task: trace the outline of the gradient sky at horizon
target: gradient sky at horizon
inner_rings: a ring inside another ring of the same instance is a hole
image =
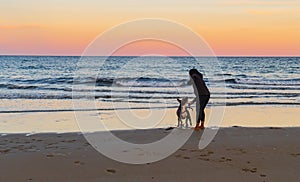
[[[81,55],[90,42],[100,34],[112,27],[121,23],[135,19],[146,18],[158,18],[169,19],[184,24],[203,37],[209,44],[218,56],[300,56],[300,0],[188,0],[154,0],[150,1],[134,0],[75,0],[71,1],[49,0],[40,1],[36,0],[1,0],[0,13],[0,55]],[[128,55],[135,55],[134,48],[122,53]],[[181,55],[177,52],[165,51],[172,55]],[[148,48],[155,47],[152,43]]]

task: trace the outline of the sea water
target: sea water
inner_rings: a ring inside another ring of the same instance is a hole
[[[205,80],[211,92],[211,99],[208,106],[225,104],[230,106],[251,105],[300,105],[300,57],[220,57],[216,58],[218,65],[208,57],[201,57],[197,59],[190,57],[134,57],[126,56],[105,58],[105,62],[98,63],[99,57],[90,57],[84,60],[85,69],[96,74],[81,77],[80,84],[83,85],[82,89],[73,89],[73,79],[78,68],[78,63],[82,58],[74,56],[0,56],[0,99],[72,99],[72,96],[78,99],[83,98],[93,91],[95,99],[104,102],[121,102],[140,103],[141,107],[145,104],[151,103],[162,104],[174,107],[178,105],[176,98],[185,96],[193,98],[194,94],[192,86],[187,84],[189,77],[188,72],[190,68],[195,68],[202,72]]]

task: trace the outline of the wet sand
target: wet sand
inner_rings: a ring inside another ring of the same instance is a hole
[[[78,125],[71,100],[38,100],[34,101],[30,100],[1,100],[0,105],[0,133],[32,133],[57,132],[61,133],[72,132],[79,132],[81,131]],[[299,118],[300,107],[294,106],[226,106],[223,114],[214,119],[210,116],[216,116],[220,112],[211,110],[219,107],[209,108],[206,109],[206,126],[230,127],[234,126],[251,127],[300,127],[300,116]],[[95,119],[104,123],[108,130],[141,129],[149,129],[176,126],[177,124],[176,108],[156,109],[136,109],[128,111],[119,109],[117,114],[114,110],[104,110],[107,108],[114,108],[111,103],[107,103],[95,102],[98,104],[95,108],[100,110],[84,111],[79,111],[75,114],[82,115],[88,120]],[[80,108],[95,109],[88,107],[92,105],[88,102],[80,101]],[[190,110],[192,118],[193,124],[195,124],[195,107],[194,110]],[[90,131],[100,131],[99,128],[91,127]],[[135,117],[127,118],[128,114],[131,114]],[[25,107],[28,112],[23,113]]]

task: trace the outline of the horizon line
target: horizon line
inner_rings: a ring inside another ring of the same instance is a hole
[[[90,56],[74,55],[56,55],[38,54],[0,54],[0,56],[22,56],[27,57],[25,56],[32,57],[30,56],[35,57],[33,56],[39,57],[37,56],[43,57],[41,56],[48,57],[300,57],[300,55],[218,55],[214,56],[208,55],[207,56],[203,55],[194,55],[196,56],[188,55],[173,55],[163,56],[165,55],[158,56],[152,55],[154,56],[148,55],[144,55],[146,56],[140,55],[115,55],[111,56],[105,55],[94,55]]]

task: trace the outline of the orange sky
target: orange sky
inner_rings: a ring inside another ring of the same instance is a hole
[[[154,0],[150,1],[136,0],[76,0],[72,1],[48,0],[41,1],[35,0],[3,0],[0,7],[0,55],[7,55],[81,55],[88,44],[101,33],[118,24],[135,19],[144,18],[160,18],[167,19],[184,24],[203,37],[210,45],[216,54],[220,56],[235,56],[239,55],[252,56],[262,55],[269,56],[300,56],[300,0],[210,0]],[[180,50],[160,44],[144,44],[140,54],[160,51],[170,55],[181,55]],[[136,55],[140,53],[135,48],[130,47],[121,51],[123,55]]]

